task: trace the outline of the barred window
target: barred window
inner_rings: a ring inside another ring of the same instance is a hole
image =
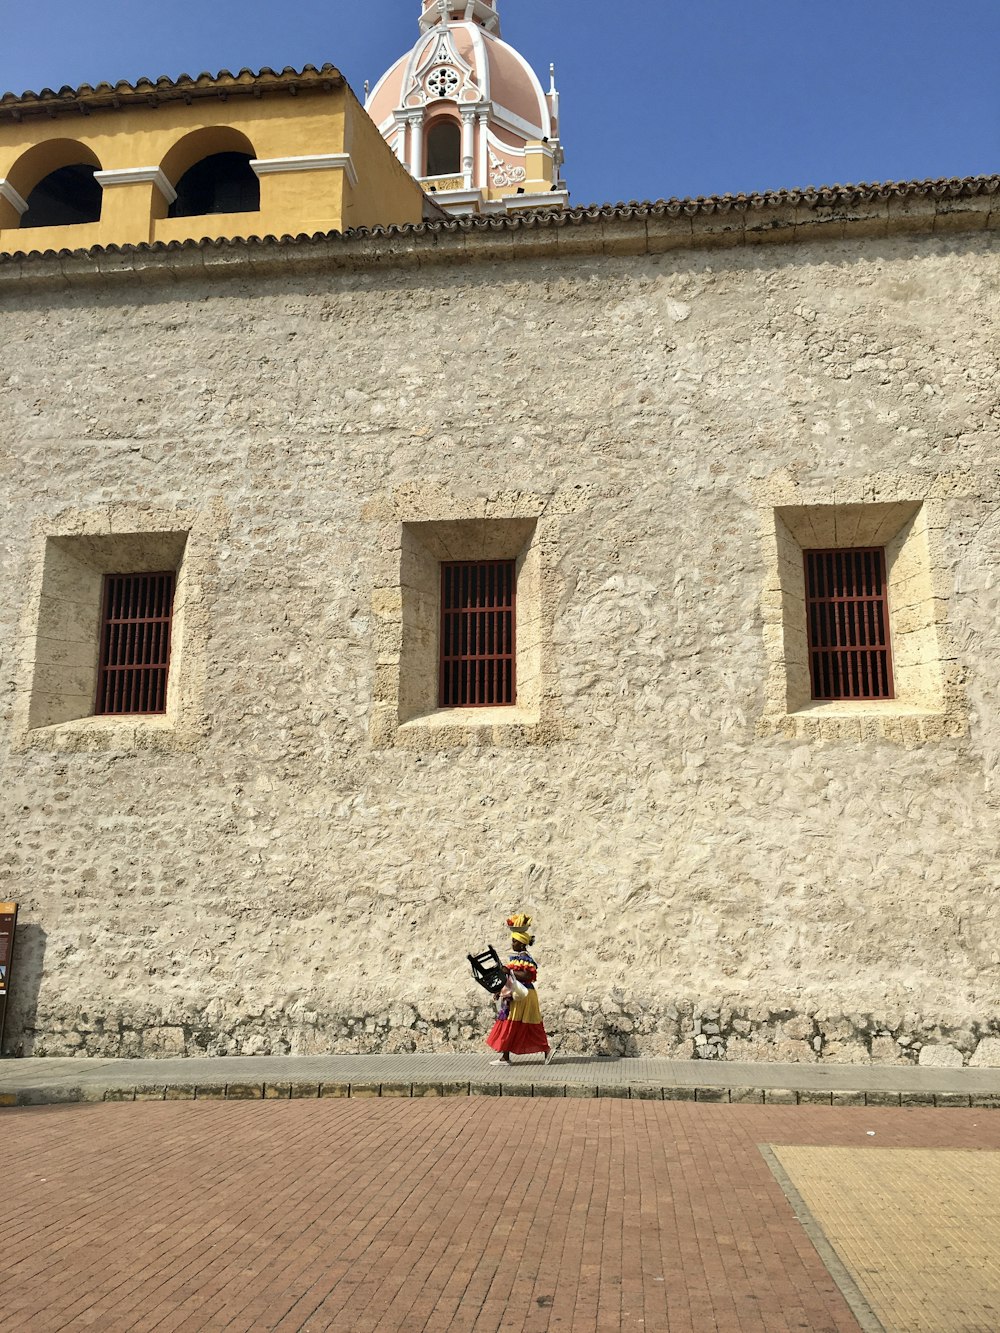
[[[174,573],[111,574],[105,577],[96,714],[160,714],[165,713],[174,591]]]
[[[516,610],[516,569],[514,560],[442,563],[442,583],[440,707],[465,708],[514,705],[516,701],[515,657]]]
[[[804,552],[808,643],[812,696],[815,700],[843,700],[890,699],[894,696],[884,553],[883,547],[834,550],[808,550]]]

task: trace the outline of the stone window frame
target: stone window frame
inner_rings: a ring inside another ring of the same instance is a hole
[[[547,497],[519,495],[463,498],[431,488],[373,500],[366,508],[365,518],[379,523],[372,599],[374,672],[370,736],[373,747],[433,750],[465,746],[520,747],[551,743],[563,737],[563,707],[555,663],[554,621],[558,590],[559,519],[547,514]],[[443,561],[513,559],[517,566],[517,703],[480,709],[439,707],[441,590],[440,566]]]
[[[862,739],[878,737],[907,744],[966,735],[969,723],[961,669],[948,620],[949,600],[953,591],[944,576],[939,540],[942,521],[933,501],[923,498],[900,498],[867,502],[776,503],[762,512],[765,553],[765,579],[761,605],[768,670],[764,711],[758,729],[761,734],[810,739]],[[808,661],[803,552],[808,549],[846,549],[881,546],[885,552],[890,634],[893,656],[894,695],[893,699],[822,701],[813,700]]]
[[[190,749],[211,730],[204,706],[208,629],[204,581],[212,564],[223,517],[217,505],[201,510],[179,506],[109,505],[92,511],[67,511],[35,525],[30,558],[29,589],[21,624],[21,655],[13,729],[15,749],[94,750]],[[176,573],[167,708],[164,714],[103,715],[95,713],[101,605],[106,574],[154,572],[172,568]]]

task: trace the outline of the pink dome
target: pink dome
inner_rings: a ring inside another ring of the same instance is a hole
[[[367,97],[366,109],[399,160],[442,206],[453,211],[504,211],[507,199],[539,206],[562,206],[569,198],[560,170],[564,157],[559,137],[558,96],[554,81],[546,93],[528,62],[500,37],[496,0],[424,0],[419,37],[409,52],[394,63]]]
[[[471,22],[451,22],[446,25],[438,25],[423,33],[412,50],[395,63],[373,88],[365,107],[379,128],[386,128],[397,108],[417,108],[435,100],[451,101],[457,105],[492,102],[500,124],[509,119],[521,122],[522,139],[552,137],[552,118],[545,92],[527,61],[504,41]]]
[[[380,80],[366,101],[366,109],[371,117],[379,127],[387,120],[391,118],[394,110],[400,105],[405,68],[410,58],[408,54],[400,58]]]

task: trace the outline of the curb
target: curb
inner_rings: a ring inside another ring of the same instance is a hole
[[[408,1083],[394,1082],[324,1083],[294,1082],[131,1085],[108,1087],[28,1087],[0,1094],[0,1108],[108,1102],[255,1100],[401,1098],[460,1096],[615,1099],[745,1105],[854,1107],[1000,1109],[1000,1094],[922,1093],[918,1092],[806,1091],[737,1087],[689,1087],[634,1084],[601,1086],[587,1083],[551,1083],[449,1082]]]

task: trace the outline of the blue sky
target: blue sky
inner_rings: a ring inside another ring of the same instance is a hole
[[[576,203],[1000,171],[1000,82],[995,71],[1000,42],[1000,0],[500,0],[505,37],[531,60],[541,76],[555,60],[562,93],[568,180]],[[365,78],[373,81],[415,40],[419,0],[305,0],[278,5],[251,0],[174,0],[156,7],[134,0],[37,0],[5,14],[0,57],[0,89],[16,91],[138,76],[331,62],[339,66],[360,96]]]

